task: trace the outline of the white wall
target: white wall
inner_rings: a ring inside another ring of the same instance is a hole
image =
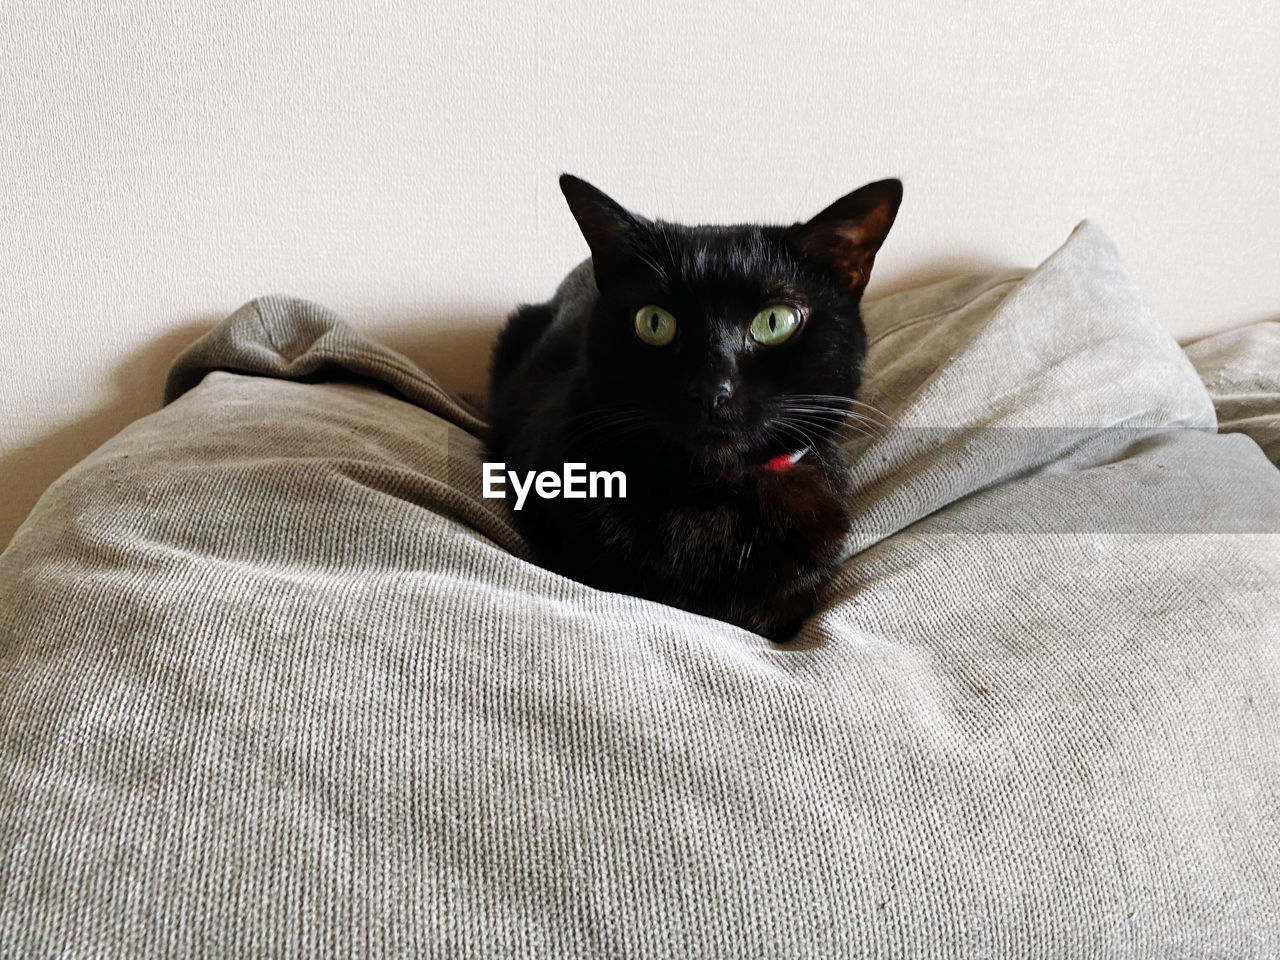
[[[0,545],[53,478],[129,421],[157,407],[166,363],[194,336],[252,295],[283,290],[324,302],[410,354],[452,388],[478,387],[494,327],[515,301],[542,298],[585,251],[555,186],[558,171],[576,171],[642,212],[692,221],[801,218],[865,180],[897,174],[907,182],[904,209],[880,260],[871,295],[970,266],[1038,263],[1086,215],[1102,222],[1178,337],[1279,314],[1280,17],[1275,3],[1252,0],[1214,6],[1089,0],[848,4],[845,0],[686,4],[665,0],[507,4],[412,0],[230,4],[33,2],[0,5],[0,405]]]

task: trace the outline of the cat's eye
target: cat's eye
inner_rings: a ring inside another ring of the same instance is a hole
[[[784,305],[772,305],[762,310],[753,318],[750,328],[750,336],[757,342],[766,346],[778,345],[790,338],[800,326],[800,316],[794,308]]]
[[[655,346],[664,346],[672,342],[676,334],[676,320],[672,314],[658,306],[650,305],[642,307],[636,314],[634,326],[637,334],[645,343]]]

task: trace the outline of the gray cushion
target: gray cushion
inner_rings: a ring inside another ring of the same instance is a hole
[[[1254,439],[1274,463],[1280,464],[1280,391],[1280,319],[1253,324],[1200,339],[1186,347],[1186,351],[1213,399],[1221,432],[1242,432]]]
[[[532,564],[498,502],[480,497],[481,419],[404,358],[360,336],[323,308],[283,297],[252,301],[186,353],[170,376],[171,403],[107,443],[47,491],[0,561],[0,956],[903,957],[1274,957],[1280,954],[1280,655],[1280,474],[1247,436],[1216,434],[1212,403],[1190,363],[1160,326],[1101,231],[1087,223],[1034,272],[954,279],[868,307],[872,351],[865,396],[894,420],[876,439],[850,438],[859,491],[847,561],[823,608],[788,647],[690,613],[576,584]]]

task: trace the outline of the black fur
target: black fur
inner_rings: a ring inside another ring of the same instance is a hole
[[[518,308],[496,342],[491,377],[491,457],[515,471],[561,471],[565,462],[585,462],[591,470],[623,470],[627,477],[627,499],[529,499],[513,518],[544,564],[569,576],[604,589],[642,596],[735,623],[778,641],[790,638],[813,608],[832,572],[849,525],[847,465],[834,438],[858,389],[866,346],[858,305],[876,253],[893,222],[902,194],[898,180],[881,181],[841,198],[809,222],[785,227],[753,225],[689,227],[637,217],[585,182],[565,174],[562,189],[592,251],[592,259],[569,274],[550,303]],[[761,346],[747,334],[753,316],[772,303],[790,305],[803,317],[797,332],[778,346]],[[643,342],[634,328],[637,309],[657,304],[676,317],[677,337],[664,347]],[[790,471],[766,470],[767,460],[811,447]]]

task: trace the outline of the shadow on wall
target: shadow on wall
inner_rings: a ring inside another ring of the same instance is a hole
[[[165,376],[173,360],[182,350],[216,323],[215,318],[188,321],[136,352],[118,367],[112,379],[114,397],[105,407],[81,420],[58,428],[28,444],[0,454],[0,481],[7,492],[0,505],[0,549],[7,547],[14,533],[47,487],[65,472],[130,423],[160,408]]]
[[[49,433],[29,444],[0,455],[0,481],[8,490],[0,505],[0,549],[7,545],[44,490],[63,473],[133,421],[160,408],[166,373],[179,352],[220,321],[220,317],[189,321],[140,350],[119,367],[114,376],[115,398],[98,412]],[[473,314],[436,316],[408,314],[380,321],[375,329],[355,317],[348,318],[354,328],[404,354],[445,388],[484,407],[490,349],[506,317]],[[1008,267],[960,258],[944,258],[928,262],[874,286],[868,302],[960,274],[995,272]]]
[[[189,321],[131,355],[113,375],[114,398],[99,411],[45,434],[29,444],[0,454],[0,482],[7,492],[0,505],[0,551],[6,547],[43,492],[64,473],[129,424],[159,409],[169,368],[181,351],[221,321],[221,316]],[[409,358],[451,392],[481,401],[487,392],[488,361],[492,343],[505,319],[491,314],[430,317],[408,315],[382,322],[376,332],[354,317],[346,318],[359,333],[380,340]]]
[[[929,260],[914,266],[901,274],[890,275],[887,279],[878,278],[873,270],[873,281],[865,302],[869,303],[908,290],[929,285],[962,275],[1000,273],[1014,268],[1009,265],[987,260],[962,257],[943,257]],[[882,255],[876,262],[886,261]]]
[[[357,327],[360,332],[379,341],[404,355],[448,391],[466,398],[483,401],[487,395],[489,362],[493,344],[505,321],[503,316],[470,314],[437,316],[407,316],[386,321],[376,330]]]

